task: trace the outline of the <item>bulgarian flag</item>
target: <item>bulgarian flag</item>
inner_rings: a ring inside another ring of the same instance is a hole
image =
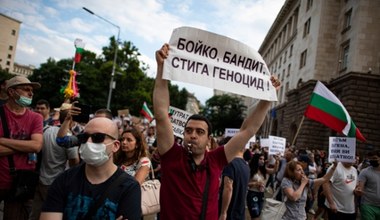
[[[85,44],[81,39],[76,39],[74,43],[76,49],[74,61],[75,63],[79,63],[81,59]]]
[[[141,114],[151,122],[152,121],[154,117],[152,113],[148,107],[146,103],[147,102],[144,102],[141,110],[140,111]]]
[[[336,131],[344,134],[349,137],[355,137],[360,140],[364,142],[366,141],[361,133],[352,120],[346,109],[340,101],[325,85],[318,81],[311,96],[310,102],[306,109],[304,115],[309,118],[319,122]]]

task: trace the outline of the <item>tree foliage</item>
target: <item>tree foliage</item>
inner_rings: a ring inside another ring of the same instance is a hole
[[[246,106],[242,104],[241,100],[239,98],[227,95],[218,95],[212,97],[206,101],[206,105],[202,111],[202,114],[206,116],[210,121],[213,126],[214,133],[219,134],[224,132],[226,128],[240,128],[241,125],[244,119],[244,111],[246,110]]]
[[[14,76],[14,75],[7,72],[7,70],[1,68],[1,65],[0,68],[0,80],[8,79]]]
[[[116,42],[115,38],[111,36],[109,45],[103,48],[102,54],[98,56],[93,52],[85,50],[83,53],[81,62],[75,65],[75,70],[78,72],[77,79],[80,96],[78,99],[79,102],[93,106],[93,110],[101,108],[106,108],[114,59],[115,50],[118,45],[118,47],[115,73],[114,77],[115,87],[112,91],[111,102],[111,109],[115,116],[118,110],[128,108],[131,114],[138,116],[144,101],[148,104],[149,108],[151,108],[154,79],[148,77],[146,73],[148,67],[137,58],[140,54],[137,48],[130,42]],[[66,86],[70,77],[69,72],[72,68],[73,62],[71,58],[58,61],[49,58],[46,63],[41,64],[39,68],[35,70],[33,75],[29,77],[31,81],[41,82],[42,88],[35,92],[34,102],[40,99],[45,99],[49,101],[52,107],[59,107],[64,100],[63,90]],[[179,90],[178,86],[169,84],[169,88],[171,96],[171,104],[179,108],[185,109],[188,95],[186,89]]]

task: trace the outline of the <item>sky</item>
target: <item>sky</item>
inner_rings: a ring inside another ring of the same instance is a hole
[[[120,41],[131,41],[138,49],[141,54],[139,59],[149,65],[148,76],[155,77],[156,68],[155,57],[155,51],[161,47],[163,43],[168,42],[174,28],[185,26],[189,26],[201,29],[232,38],[248,45],[253,49],[258,50],[272,24],[286,0],[106,0],[0,0],[0,12],[22,22],[16,52],[15,62],[24,65],[33,65],[37,68],[49,58],[58,60],[73,57],[75,52],[74,42],[78,37],[85,42],[85,49],[94,52],[99,55],[102,51],[102,47],[109,45],[109,38],[117,35],[118,29],[100,18],[85,11],[81,7],[85,7],[97,15],[120,27]],[[181,88],[185,88],[191,93],[203,104],[213,96],[213,89],[179,82],[172,82]]]

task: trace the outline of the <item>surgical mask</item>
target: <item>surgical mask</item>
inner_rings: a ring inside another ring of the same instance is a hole
[[[109,160],[109,156],[106,151],[106,146],[113,143],[114,142],[112,142],[108,144],[100,143],[87,142],[82,144],[81,145],[79,149],[79,153],[82,160],[87,164],[92,165],[98,167],[102,165]]]
[[[31,105],[32,101],[32,99],[24,96],[19,95],[19,99],[14,101],[21,106],[26,107],[30,105]]]
[[[260,166],[264,166],[265,163],[263,161],[259,161],[258,164]]]
[[[370,160],[369,162],[371,166],[376,168],[377,166],[378,168],[379,164],[378,160]]]

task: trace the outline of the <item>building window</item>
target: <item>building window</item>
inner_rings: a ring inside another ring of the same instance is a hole
[[[343,33],[350,29],[351,27],[352,12],[352,8],[345,13],[344,22]]]
[[[305,22],[304,27],[303,37],[304,37],[309,34],[310,30],[310,28],[311,18],[310,18]]]
[[[6,64],[8,66],[10,66],[10,61],[7,61]]]
[[[287,51],[285,51],[284,60],[283,62],[285,63],[287,58]]]
[[[287,82],[285,88],[285,102],[289,101],[288,100],[287,98],[288,98],[286,94],[289,92],[289,82]]]
[[[289,64],[287,70],[287,77],[291,76],[290,75],[291,64]]]
[[[13,46],[10,45],[9,48],[10,51],[13,51]]]
[[[290,48],[289,55],[289,59],[292,55],[293,49],[293,45],[291,45]]]
[[[341,55],[340,66],[340,70],[343,71],[347,69],[348,63],[349,46],[349,42],[344,44],[341,47],[341,52],[342,50]]]
[[[307,50],[306,50],[301,53],[300,62],[300,69],[306,65]]]
[[[281,68],[282,58],[283,57],[280,57],[279,62],[279,68]]]
[[[10,54],[8,54],[8,59],[11,59],[12,57],[12,55]]]
[[[276,73],[277,67],[277,61],[274,66],[275,70]]]
[[[14,36],[16,35],[16,30],[12,30],[11,34]]]
[[[313,4],[313,0],[307,0],[306,11],[307,11],[311,8]]]

